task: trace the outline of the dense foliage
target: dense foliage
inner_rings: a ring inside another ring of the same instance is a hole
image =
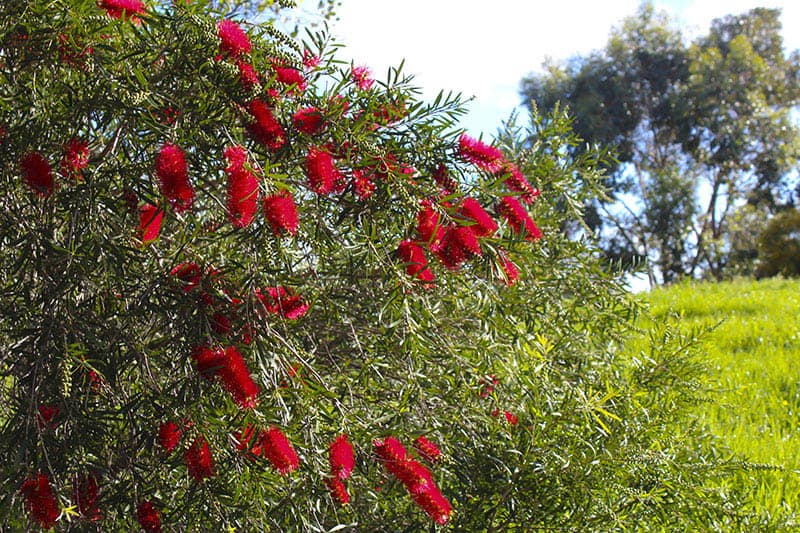
[[[579,143],[563,114],[532,118],[521,132],[511,127],[494,147],[458,131],[459,97],[442,95],[430,104],[417,101],[417,90],[395,69],[379,82],[363,68],[338,62],[324,35],[311,34],[301,46],[269,25],[243,25],[200,3],[149,4],[135,0],[36,0],[0,6],[0,118],[2,122],[0,228],[0,522],[5,528],[54,527],[59,530],[330,530],[343,528],[417,530],[445,526],[469,531],[541,527],[612,529],[634,524],[674,527],[729,522],[738,518],[735,502],[703,488],[710,453],[680,414],[703,391],[688,343],[670,336],[659,337],[634,366],[616,352],[635,310],[619,283],[603,269],[590,242],[570,240],[558,229],[581,220],[581,206],[598,194],[601,160],[592,151],[573,156]]]
[[[721,278],[754,270],[755,240],[742,241],[737,222],[754,210],[764,219],[799,200],[795,173],[800,151],[800,130],[791,110],[800,100],[800,52],[784,53],[779,10],[760,8],[714,20],[708,34],[688,43],[672,21],[645,2],[635,16],[626,19],[612,35],[605,49],[560,65],[547,65],[547,72],[522,80],[522,95],[545,112],[562,103],[575,118],[575,130],[590,143],[614,148],[618,160],[609,167],[609,199],[593,203],[587,220],[602,236],[607,257],[628,266],[646,260],[651,284],[691,277]]]

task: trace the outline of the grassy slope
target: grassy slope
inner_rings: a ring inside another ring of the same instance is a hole
[[[753,462],[782,466],[783,471],[766,471],[755,469],[737,476],[735,482],[744,485],[751,495],[753,507],[760,512],[792,521],[800,509],[800,281],[770,280],[761,282],[745,281],[715,284],[687,284],[654,291],[642,297],[650,306],[656,320],[665,319],[674,312],[681,317],[681,329],[686,332],[699,325],[719,326],[707,336],[703,345],[712,374],[711,381],[718,390],[717,402],[699,407],[698,413],[731,451]]]

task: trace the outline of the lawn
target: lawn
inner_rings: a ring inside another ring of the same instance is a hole
[[[712,403],[697,406],[697,413],[723,446],[753,464],[747,470],[722,483],[729,485],[738,484],[748,492],[751,507],[770,522],[800,522],[794,518],[800,509],[800,343],[800,282],[776,279],[764,281],[740,281],[725,283],[684,284],[657,290],[640,296],[650,307],[654,320],[661,322],[673,315],[679,316],[680,329],[687,333],[699,327],[715,328],[702,338],[702,346],[709,372]],[[649,324],[642,320],[641,327],[646,328]]]

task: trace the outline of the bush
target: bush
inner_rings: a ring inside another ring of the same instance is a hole
[[[339,62],[324,34],[311,34],[301,46],[267,25],[241,26],[190,2],[144,8],[138,1],[38,1],[5,3],[0,10],[2,45],[2,202],[0,206],[0,370],[4,377],[0,407],[1,522],[8,528],[53,527],[59,530],[234,530],[433,529],[437,523],[470,531],[549,527],[577,529],[692,526],[730,518],[734,505],[703,489],[709,459],[680,415],[701,390],[687,345],[660,338],[634,368],[616,352],[636,309],[589,242],[569,240],[556,229],[582,219],[579,208],[598,193],[600,161],[591,152],[572,160],[566,147],[577,143],[565,116],[533,117],[525,131],[510,126],[495,148],[458,131],[460,97],[442,95],[430,105],[416,100],[417,91],[397,69],[379,82],[361,68]]]
[[[759,237],[759,261],[755,276],[759,278],[781,275],[793,277],[800,275],[800,211],[793,209],[787,209],[772,217]]]

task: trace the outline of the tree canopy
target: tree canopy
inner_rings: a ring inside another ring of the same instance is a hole
[[[605,49],[560,65],[547,65],[545,72],[522,80],[521,91],[527,102],[546,112],[560,103],[568,107],[577,133],[590,144],[611,147],[617,158],[609,167],[608,198],[593,205],[595,216],[589,220],[604,240],[607,257],[630,264],[645,258],[651,262],[650,277],[653,282],[657,273],[665,283],[683,277],[709,276],[718,278],[752,266],[752,258],[735,249],[732,221],[746,203],[766,216],[796,202],[800,191],[794,178],[800,149],[800,131],[791,113],[800,96],[800,54],[796,51],[787,55],[783,49],[779,10],[760,8],[714,20],[708,33],[689,44],[666,16],[659,13],[648,2],[613,32]]]

